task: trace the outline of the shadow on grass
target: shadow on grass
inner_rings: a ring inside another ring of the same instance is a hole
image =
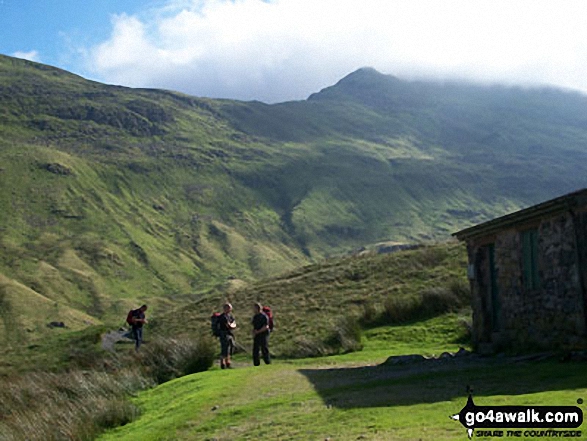
[[[460,397],[466,400],[467,394],[467,385],[471,387],[476,397],[499,395],[519,395],[549,391],[567,390],[587,387],[587,379],[584,374],[586,363],[563,363],[555,361],[527,362],[516,362],[506,359],[484,358],[470,357],[463,360],[447,360],[442,362],[428,361],[410,365],[396,366],[385,365],[349,368],[323,369],[301,369],[300,372],[307,377],[327,405],[340,408],[354,408],[411,405],[447,401]],[[552,403],[571,405],[575,403]]]

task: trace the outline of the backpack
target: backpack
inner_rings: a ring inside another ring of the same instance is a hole
[[[262,311],[268,318],[268,325],[269,331],[273,331],[274,327],[274,323],[272,311],[270,307],[268,306],[263,306]]]
[[[220,335],[219,319],[222,314],[217,312],[214,312],[211,317],[211,329],[213,336],[219,337]]]
[[[131,309],[128,313],[127,316],[126,320],[127,324],[131,325],[131,327],[134,323],[133,320],[134,312],[136,311]]]

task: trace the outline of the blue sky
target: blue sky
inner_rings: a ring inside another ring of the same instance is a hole
[[[0,0],[0,53],[5,55],[24,54],[35,55],[30,57],[55,66],[79,70],[79,49],[87,47],[91,47],[107,38],[112,28],[111,18],[118,14],[136,14],[146,9],[150,3],[144,0]]]
[[[273,102],[304,98],[361,67],[368,66],[406,79],[433,78],[443,80],[463,79],[476,82],[528,86],[550,85],[587,92],[587,27],[585,23],[587,4],[581,0],[292,0],[0,0],[0,53],[53,65],[98,81],[134,87],[164,88],[201,96]]]

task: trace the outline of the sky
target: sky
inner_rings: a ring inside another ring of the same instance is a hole
[[[361,67],[372,67],[383,73],[406,79],[464,80],[483,83],[528,86],[548,85],[587,92],[587,2],[582,0],[161,0],[0,0],[0,53],[52,65],[97,81],[125,86],[169,89],[197,96],[273,102],[304,99]]]

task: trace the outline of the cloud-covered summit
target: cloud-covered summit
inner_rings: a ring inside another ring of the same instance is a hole
[[[88,70],[101,81],[132,86],[166,88],[201,96],[273,102],[303,98],[362,66],[372,66],[380,71],[407,78],[430,77],[530,85],[548,84],[587,91],[587,79],[582,73],[587,70],[587,29],[583,22],[584,2],[570,0],[563,3],[538,0],[482,0],[412,1],[380,0],[273,0],[171,0],[162,7],[139,14],[113,16],[111,35],[101,43],[89,49]]]

